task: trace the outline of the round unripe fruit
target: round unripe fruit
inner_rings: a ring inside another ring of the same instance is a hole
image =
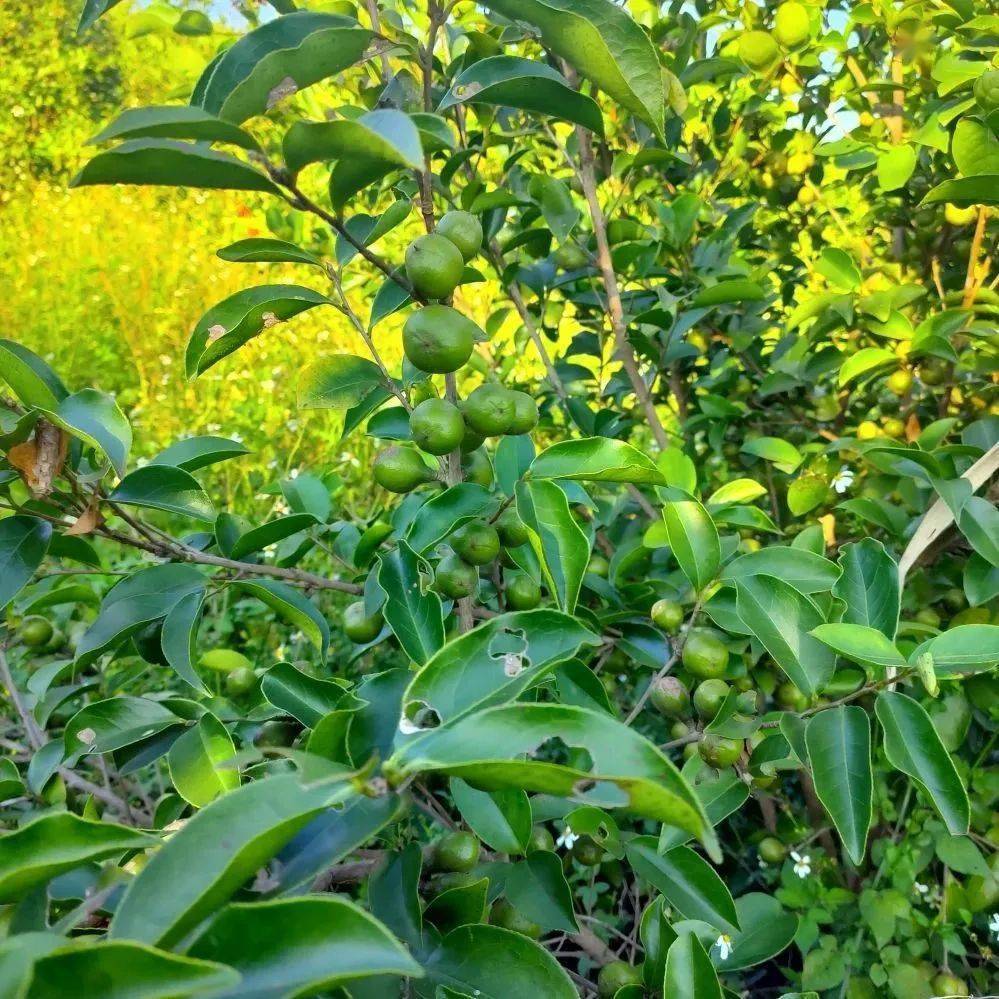
[[[52,639],[54,632],[52,624],[45,618],[39,615],[30,615],[24,619],[18,629],[18,638],[23,645],[33,648],[37,648],[45,645]]]
[[[581,835],[574,843],[572,847],[572,857],[583,866],[595,866],[602,861],[604,854],[603,848],[589,835]]]
[[[682,654],[682,662],[687,671],[697,678],[704,679],[721,677],[725,673],[729,658],[729,652],[725,645],[715,636],[705,632],[693,632],[688,635]]]
[[[789,0],[777,8],[774,24],[774,35],[778,43],[787,50],[793,50],[805,44],[810,36],[810,21],[808,9],[804,5],[793,0]]]
[[[757,851],[760,858],[765,864],[777,864],[782,863],[787,854],[787,846],[774,836],[768,836],[761,840],[757,846]]]
[[[467,455],[478,450],[484,443],[485,437],[475,432],[466,424],[464,434],[460,446],[462,454]]]
[[[439,562],[435,574],[435,586],[439,593],[452,599],[460,599],[474,595],[478,588],[479,578],[478,570],[455,555],[447,555]]]
[[[565,270],[575,270],[586,266],[588,259],[585,252],[575,244],[569,243],[562,245],[555,251],[554,258],[557,265]]]
[[[519,574],[506,583],[504,592],[507,606],[514,611],[530,610],[538,606],[541,600],[541,590],[537,583],[529,576],[525,574]]]
[[[732,765],[741,756],[743,749],[743,740],[731,739],[720,736],[709,734],[698,745],[699,752],[703,760],[711,767],[718,769]]]
[[[515,415],[515,400],[511,391],[497,384],[487,383],[478,387],[463,401],[462,408],[466,422],[473,431],[484,436],[502,435],[508,432]]]
[[[406,357],[419,370],[430,373],[453,373],[468,361],[474,347],[475,333],[475,324],[450,307],[442,305],[429,305],[411,314],[406,320],[403,330],[403,346]]]
[[[554,851],[554,840],[550,832],[544,826],[536,825],[532,827],[528,845],[528,852],[541,850],[550,852]]]
[[[506,432],[510,435],[520,435],[528,433],[537,425],[539,416],[537,404],[531,396],[521,391],[513,391],[511,394],[513,398],[513,417]]]
[[[529,540],[528,530],[513,507],[508,507],[499,517],[496,522],[496,527],[503,545],[507,547],[518,547]]]
[[[438,870],[454,872],[466,872],[472,870],[478,862],[480,851],[480,845],[478,840],[472,833],[461,831],[455,831],[444,836],[438,841],[434,849],[434,863]]]
[[[244,655],[234,650],[220,648],[210,650],[204,653],[199,661],[200,667],[217,672],[227,673],[240,668],[252,668],[252,662]]]
[[[379,611],[371,615],[367,615],[363,601],[356,601],[346,607],[343,618],[343,628],[346,635],[352,642],[359,644],[365,644],[374,640],[381,632],[383,625],[383,616]]]
[[[598,554],[593,554],[589,560],[586,571],[601,578],[607,578],[610,568],[610,564],[606,558]]]
[[[913,382],[912,374],[907,370],[902,369],[892,373],[886,381],[886,386],[889,391],[895,395],[900,397],[905,395],[910,389]]]
[[[762,71],[767,69],[779,58],[779,47],[774,38],[768,32],[756,30],[745,33],[740,40],[738,48],[739,57],[751,70]]]
[[[257,678],[253,670],[246,667],[242,667],[231,672],[227,675],[225,685],[226,693],[231,697],[243,696],[255,687]]]
[[[896,417],[890,417],[883,420],[882,427],[885,435],[889,437],[897,439],[905,435],[905,425],[903,421]]]
[[[410,415],[409,425],[412,439],[417,446],[430,454],[441,455],[449,453],[459,447],[464,437],[465,431],[464,419],[456,406],[446,400],[438,399],[430,399],[417,405]]]
[[[975,99],[981,109],[987,113],[999,109],[999,69],[989,69],[976,80],[973,89]]]
[[[920,367],[919,374],[920,379],[926,386],[937,386],[945,382],[950,377],[950,369],[948,363],[940,359],[931,359],[922,363]]]
[[[654,681],[651,688],[650,699],[655,708],[663,714],[670,717],[676,717],[685,713],[690,705],[690,693],[680,680],[672,676],[664,676]]]
[[[483,232],[481,224],[477,216],[469,212],[458,210],[453,210],[446,213],[437,224],[436,232],[450,241],[457,247],[464,261],[468,261],[478,253],[482,245],[483,239]]]
[[[491,908],[489,919],[490,924],[518,933],[533,939],[539,939],[542,933],[541,926],[531,921],[505,899],[498,899]]]
[[[461,464],[465,480],[488,488],[493,482],[493,470],[488,457],[483,449],[477,449],[468,454]]]
[[[615,996],[619,990],[631,985],[641,986],[643,981],[641,970],[623,961],[613,961],[603,966],[598,974],[597,986],[598,996],[604,999]]]
[[[774,691],[774,699],[781,707],[791,711],[804,711],[808,706],[808,697],[790,681],[783,683]]]
[[[299,731],[299,726],[293,723],[279,720],[274,720],[263,723],[254,739],[254,744],[260,747],[290,747]]]
[[[454,532],[450,539],[450,543],[455,552],[466,562],[475,566],[486,565],[498,556],[500,549],[500,541],[498,533],[494,527],[482,520],[469,522]]]
[[[856,434],[858,439],[864,441],[873,439],[881,436],[881,430],[877,424],[869,420],[865,420],[859,424]]]
[[[947,972],[941,972],[932,979],[931,986],[934,996],[949,997],[966,997],[970,995],[966,983],[961,979]]]
[[[419,237],[410,244],[405,255],[405,269],[409,279],[420,296],[430,299],[444,299],[450,296],[461,279],[464,268],[464,261],[461,252],[454,242],[442,235],[431,233]]]
[[[675,740],[683,738],[690,734],[691,729],[687,724],[681,721],[676,721],[671,726],[669,731],[670,735],[670,738]]]
[[[991,621],[991,615],[987,607],[968,607],[953,616],[948,624],[948,628],[955,628],[963,625],[980,624],[989,624]]]
[[[373,475],[376,482],[384,488],[394,493],[407,493],[417,486],[426,482],[430,477],[427,467],[416,451],[410,448],[391,446],[378,453],[373,463]]]
[[[927,625],[933,628],[939,628],[941,623],[941,617],[932,607],[926,607],[920,609],[914,616],[914,620],[919,623]]]
[[[728,694],[730,689],[728,684],[723,680],[715,678],[710,678],[701,682],[694,691],[692,699],[695,710],[702,718],[709,720],[715,717]]]
[[[796,197],[798,204],[804,207],[808,207],[816,201],[817,197],[816,193],[811,187],[803,186],[798,191]]]
[[[956,227],[962,227],[970,224],[977,219],[978,209],[974,206],[963,208],[948,202],[944,209],[945,221],[949,224]]]
[[[651,618],[654,624],[668,632],[673,632],[678,629],[684,618],[683,608],[676,601],[661,599],[654,604],[651,610]]]

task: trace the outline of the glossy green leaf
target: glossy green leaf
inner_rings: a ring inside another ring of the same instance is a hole
[[[0,376],[8,385],[18,399],[27,407],[38,407],[49,410],[55,410],[61,400],[69,394],[62,382],[45,361],[29,349],[12,340],[0,338]]]
[[[215,994],[236,986],[239,981],[237,972],[226,966],[169,953],[131,941],[102,941],[95,943],[83,938],[42,958],[35,963],[32,981],[23,999],[64,999],[66,995],[99,996],[103,999],[173,999],[180,996]]]
[[[211,308],[200,320],[191,334],[186,351],[186,369],[189,378],[200,374],[262,332],[316,306],[329,304],[329,300],[321,294],[310,289],[294,285],[262,285],[237,292]]]
[[[283,142],[283,155],[290,170],[297,172],[313,162],[326,162],[349,158],[363,159],[371,163],[374,171],[386,167],[423,169],[423,153],[418,131],[412,119],[405,113],[391,109],[380,109],[365,114],[356,119],[342,119],[326,122],[295,122],[285,136]]]
[[[280,616],[302,632],[319,653],[322,661],[325,661],[330,639],[329,627],[327,621],[310,600],[297,590],[284,583],[269,579],[239,580],[233,584],[243,591],[263,602]]]
[[[850,354],[840,368],[838,382],[840,388],[859,378],[881,371],[887,367],[897,365],[898,361],[897,355],[893,351],[886,348],[874,347],[868,347]]]
[[[859,865],[863,858],[873,814],[873,779],[871,759],[870,724],[867,714],[861,707],[842,705],[820,711],[809,720],[806,730],[806,741],[816,793],[833,822],[851,859]]]
[[[301,533],[316,525],[316,518],[310,513],[300,513],[281,517],[251,529],[239,536],[228,552],[229,557],[235,559],[244,559],[249,555],[259,552],[288,538]]]
[[[214,522],[216,512],[209,497],[198,481],[188,472],[182,469],[162,464],[148,464],[126,475],[108,497],[110,501],[120,504],[160,510],[203,522]]]
[[[145,138],[129,140],[92,158],[70,181],[69,187],[97,185],[131,185],[174,186],[213,189],[256,191],[272,194],[280,193],[267,176],[245,162],[229,154],[218,152],[205,146],[168,139]]]
[[[216,255],[221,259],[231,262],[247,263],[264,262],[278,262],[297,263],[322,268],[322,260],[318,257],[293,243],[272,237],[250,237],[235,242],[216,251]]]
[[[750,967],[771,959],[789,947],[797,932],[799,921],[797,916],[783,908],[779,901],[771,895],[760,892],[752,892],[735,899],[735,906],[741,928],[739,932],[732,935],[730,956],[725,959],[718,958],[717,966],[720,971],[726,972]]]
[[[897,629],[900,607],[900,592],[898,566],[879,541],[869,538],[844,546],[840,553],[842,574],[833,587],[833,594],[843,600],[846,605],[843,622],[878,629],[888,640],[894,640]]]
[[[968,796],[950,756],[944,747],[929,717],[917,701],[897,691],[883,691],[876,696],[875,711],[884,733],[884,751],[891,765],[909,776],[931,801],[952,834],[961,835],[968,833],[970,817]]]
[[[323,783],[305,787],[294,774],[285,774],[251,782],[225,795],[197,813],[159,849],[125,890],[110,926],[110,936],[170,947],[222,905],[320,811],[348,798],[352,792],[346,785]]]
[[[196,85],[191,102],[227,121],[239,123],[268,110],[281,100],[356,63],[361,57],[372,36],[353,19],[337,15],[302,11],[285,15],[263,24],[243,36],[209,64]]]
[[[126,109],[111,123],[89,140],[89,144],[100,144],[120,139],[159,138],[227,143],[251,150],[259,151],[259,144],[251,135],[235,125],[219,119],[200,108],[187,105],[164,105]]]
[[[67,722],[63,736],[65,758],[71,759],[82,753],[106,753],[125,748],[181,723],[181,719],[166,706],[150,698],[125,695],[118,695],[86,704]]]
[[[963,117],[958,122],[953,133],[951,151],[957,168],[966,178],[983,175],[999,175],[999,138],[992,129],[983,122],[972,117]]]
[[[85,0],[76,32],[81,33],[89,28],[101,17],[122,1],[120,0]]]
[[[928,640],[918,647],[909,659],[915,663],[923,653],[929,653],[932,657],[935,670],[941,675],[958,677],[988,670],[999,663],[999,626],[987,624],[971,624],[958,626]]]
[[[810,633],[825,621],[821,613],[812,601],[788,583],[769,575],[755,575],[735,581],[738,616],[793,683],[806,695],[813,696],[819,693],[832,676],[835,665],[835,654]]]
[[[672,764],[652,743],[611,717],[588,710],[557,705],[519,703],[481,710],[428,732],[402,746],[384,766],[393,781],[412,773],[434,771],[456,776],[484,790],[518,788],[572,798],[578,802],[611,808],[617,807],[685,829],[715,851],[716,841],[699,800]],[[542,743],[553,738],[561,738],[567,745],[585,748],[594,763],[590,771],[564,765],[517,757],[535,752]]]
[[[396,549],[379,557],[378,581],[387,598],[383,611],[386,620],[403,649],[414,663],[426,664],[445,643],[442,601],[429,586],[424,562],[405,541],[400,541]]]
[[[164,657],[169,665],[179,676],[200,693],[207,694],[208,690],[194,668],[193,664],[196,654],[197,627],[205,602],[205,591],[201,589],[189,593],[178,601],[165,616],[161,630],[160,642]]]
[[[679,566],[695,591],[700,591],[716,578],[720,562],[720,543],[717,529],[709,514],[697,499],[671,487],[665,493],[663,516],[670,548]]]
[[[556,665],[573,657],[582,645],[598,645],[598,637],[573,617],[554,610],[540,609],[507,613],[491,618],[467,633],[452,640],[429,659],[414,677],[404,695],[403,715],[413,721],[420,712],[430,710],[440,721],[448,721],[473,710],[513,700],[548,674]]]
[[[299,378],[297,404],[301,409],[331,409],[346,410],[356,405],[375,387],[383,384],[384,380],[378,367],[371,360],[348,354],[325,355],[306,366],[302,371]]]
[[[862,275],[859,268],[849,253],[840,248],[828,246],[823,248],[815,264],[815,270],[822,275],[839,291],[850,292],[860,291],[862,283]]]
[[[677,846],[662,854],[658,850],[657,836],[636,836],[625,844],[626,856],[636,874],[659,890],[675,908],[688,918],[704,920],[723,932],[735,932],[739,927],[737,912],[729,890],[710,864],[687,846]]]
[[[741,451],[773,463],[780,470],[789,474],[796,470],[803,461],[803,457],[795,446],[782,438],[770,437],[759,437],[744,442]]]
[[[431,900],[424,911],[425,921],[432,924],[440,933],[446,933],[460,926],[481,923],[486,920],[488,891],[490,883],[487,877],[482,878],[447,888]]]
[[[725,304],[733,304],[741,302],[762,300],[765,296],[763,288],[755,282],[738,278],[721,281],[703,289],[694,296],[690,303],[691,308],[707,308]]]
[[[327,714],[334,709],[344,694],[344,687],[333,681],[311,676],[303,672],[290,663],[282,662],[271,667],[261,680],[261,692],[268,702],[299,720],[306,728],[312,728]]]
[[[167,757],[170,777],[177,792],[190,804],[197,808],[203,808],[216,798],[240,786],[240,775],[235,759],[235,748],[228,731],[215,715],[209,711],[204,713],[199,720],[173,743]]]
[[[722,572],[720,579],[732,582],[761,574],[776,577],[804,594],[828,591],[840,577],[841,569],[834,563],[822,556],[806,550],[784,546],[771,546],[739,556],[727,565]]]
[[[573,897],[564,875],[560,858],[552,851],[533,851],[523,860],[513,865],[505,875],[505,894],[513,906],[528,919],[538,924],[544,931],[561,930],[567,932],[575,932],[579,929],[573,909]]]
[[[178,441],[150,459],[149,464],[174,466],[192,472],[222,461],[249,454],[250,450],[237,441],[215,436],[195,436]]]
[[[882,191],[894,191],[906,186],[915,168],[917,160],[917,149],[911,144],[900,144],[885,150],[878,157],[876,168],[878,183]]]
[[[372,245],[407,219],[411,213],[413,206],[409,199],[399,198],[377,217],[358,212],[345,221],[344,227],[357,244],[367,247]],[[356,246],[342,235],[338,235],[335,248],[336,260],[342,267],[355,258],[359,252]],[[437,118],[433,115],[425,116],[416,114],[411,116],[419,128],[421,117]],[[425,133],[421,129],[421,142],[425,144],[427,140]]]
[[[745,478],[740,478],[729,481],[716,490],[707,500],[708,506],[719,505],[724,505],[732,503],[747,503],[767,493],[767,488],[753,479]]]
[[[41,411],[46,418],[86,445],[104,454],[119,475],[123,475],[132,440],[132,432],[129,423],[112,397],[93,389],[85,389],[60,400],[57,406],[51,410],[42,408]]]
[[[5,607],[30,580],[43,561],[52,536],[52,526],[48,522],[32,517],[16,515],[0,520],[0,610]]]
[[[284,996],[324,992],[351,981],[377,975],[422,977],[422,970],[388,929],[358,906],[346,899],[314,896],[227,906],[188,949],[189,956],[228,965],[240,972],[239,984],[223,995]]]
[[[906,661],[892,641],[885,637],[884,632],[864,625],[843,623],[822,624],[811,631],[811,635],[841,655],[855,662],[873,667],[879,672],[887,668],[905,668]]]
[[[603,122],[599,107],[592,99],[569,87],[563,76],[547,64],[531,60],[499,55],[477,61],[460,74],[440,103],[439,110],[445,110],[460,104],[479,104],[510,107],[549,115],[578,124],[599,135],[603,135]]]
[[[666,100],[663,75],[656,51],[646,33],[634,22],[626,11],[606,0],[490,0],[485,6],[514,21],[525,21],[538,29],[544,45],[573,66],[623,107],[649,123],[657,134],[662,135]]]
[[[546,224],[559,242],[565,242],[580,221],[581,213],[574,202],[568,185],[557,178],[542,174],[535,174],[530,180],[528,191],[530,196],[540,208]]]
[[[547,584],[560,609],[567,613],[574,611],[589,558],[589,545],[585,535],[573,518],[565,492],[555,482],[543,481],[518,482],[516,489],[516,505],[518,514],[528,529],[530,543],[541,564]]]
[[[991,174],[947,180],[934,187],[922,200],[921,205],[949,202],[961,207],[983,204],[988,205],[999,205],[999,174]]]
[[[490,848],[500,853],[519,854],[526,850],[532,828],[532,816],[530,802],[525,792],[519,789],[501,790],[490,792],[478,790],[462,780],[454,777],[450,782],[450,789],[455,806],[470,829]]]
[[[420,507],[412,521],[406,535],[406,541],[417,554],[423,554],[468,521],[493,512],[497,503],[490,492],[477,483],[463,482],[452,486],[435,495]]]
[[[432,982],[453,989],[460,995],[474,995],[481,999],[510,999],[515,996],[543,996],[547,999],[576,999],[577,992],[568,976],[553,956],[532,940],[511,931],[488,925],[470,925],[460,927],[448,933],[424,962],[424,971]]]
[[[696,935],[690,931],[679,935],[669,948],[666,961],[663,991],[671,999],[722,999],[722,990],[710,958]]]
[[[70,812],[53,811],[17,829],[0,836],[0,900],[4,903],[14,902],[58,875],[81,865],[120,855],[130,850],[142,850],[157,843],[156,838],[136,830],[105,821],[97,822],[83,819]]]
[[[643,483],[666,485],[666,479],[651,459],[632,445],[611,438],[593,437],[584,439],[562,441],[541,452],[533,461],[530,467],[531,479],[560,479],[592,481]]]

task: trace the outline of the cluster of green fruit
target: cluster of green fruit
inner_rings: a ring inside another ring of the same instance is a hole
[[[242,697],[256,688],[258,679],[251,661],[243,654],[235,650],[224,648],[217,648],[205,652],[200,659],[200,664],[203,669],[220,674],[224,679],[225,693],[231,698]]]
[[[417,295],[427,303],[410,315],[403,327],[403,349],[411,366],[428,375],[452,375],[469,361],[476,341],[484,336],[478,325],[446,303],[462,279],[466,263],[480,251],[484,235],[476,215],[456,209],[443,216],[434,232],[416,238],[405,252],[405,272]],[[480,450],[487,437],[527,434],[538,422],[538,408],[532,396],[488,381],[460,401],[436,396],[429,378],[414,385],[410,395],[415,405],[409,416],[410,439],[421,452],[438,457],[458,452],[464,456],[472,481],[484,476],[488,461]],[[406,446],[390,446],[379,453],[372,468],[376,483],[393,492],[405,493],[437,477],[417,449]]]
[[[794,0],[789,0],[779,5],[775,13],[772,31],[754,30],[744,33],[739,40],[738,50],[739,56],[746,66],[758,72],[766,72],[774,68],[782,56],[782,52],[793,52],[806,44],[811,36],[811,18],[808,7]]]

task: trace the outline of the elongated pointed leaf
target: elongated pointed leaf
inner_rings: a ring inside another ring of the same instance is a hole
[[[373,389],[385,383],[380,370],[371,360],[348,354],[336,354],[322,357],[306,366],[300,375],[298,388],[297,405],[303,409],[330,409],[347,410],[356,405]]]
[[[836,583],[842,571],[835,563],[813,552],[786,546],[771,546],[739,556],[726,566],[720,578],[728,581],[732,581],[762,574],[778,578],[804,594],[827,591]]]
[[[892,641],[885,637],[882,631],[858,624],[832,623],[818,626],[810,633],[817,639],[843,656],[855,662],[872,667],[880,672],[888,668],[905,668],[906,661]]]
[[[279,17],[262,25],[245,35],[209,64],[196,86],[191,102],[227,121],[238,124],[269,109],[281,100],[352,65],[359,60],[372,36],[353,19],[337,15],[302,11]]]
[[[289,663],[283,662],[271,667],[261,680],[261,692],[270,703],[296,718],[308,728],[312,728],[339,703],[344,694],[344,688],[336,682],[308,675]]]
[[[625,442],[603,437],[594,437],[578,440],[564,441],[551,446],[537,456],[529,467],[532,479],[567,479],[571,480],[646,483],[666,486],[666,479],[652,460],[642,452]]]
[[[352,791],[344,784],[321,784],[305,788],[296,775],[284,774],[249,783],[223,796],[196,814],[157,851],[125,891],[112,920],[110,936],[169,947],[228,901],[229,897],[320,811],[349,797]]]
[[[532,816],[529,798],[523,790],[513,789],[489,792],[477,790],[463,780],[455,778],[450,781],[450,789],[456,807],[467,824],[489,847],[498,852],[513,854],[523,853],[527,847],[531,832]]]
[[[239,442],[226,438],[208,435],[191,437],[178,441],[150,459],[149,465],[160,464],[174,466],[192,472],[216,463],[251,453],[249,449]]]
[[[168,754],[168,764],[171,779],[177,792],[189,803],[197,808],[203,808],[216,798],[238,787],[240,783],[239,770],[235,762],[235,748],[227,729],[213,713],[207,711],[197,722],[174,742]]]
[[[18,399],[28,407],[37,407],[53,411],[69,393],[56,374],[43,359],[27,348],[12,340],[0,338],[0,376],[8,385]]]
[[[367,160],[376,169],[387,167],[423,169],[423,152],[417,127],[407,114],[393,109],[382,109],[367,113],[356,119],[344,119],[328,122],[295,122],[283,139],[283,155],[290,170],[297,172],[311,163],[336,161],[347,157]]]
[[[880,542],[870,538],[845,546],[839,554],[843,572],[833,587],[833,593],[846,603],[843,622],[875,628],[882,632],[889,641],[893,641],[897,630],[900,607],[900,592],[898,566]]]
[[[111,9],[119,4],[122,0],[85,0],[77,30],[79,34],[91,27],[97,20]]]
[[[999,663],[999,626],[987,624],[971,624],[958,626],[928,640],[918,647],[910,657],[911,662],[917,662],[922,654],[929,653],[932,657],[935,670],[941,676],[958,677],[988,670]]]
[[[440,103],[439,111],[464,103],[511,107],[548,115],[578,124],[599,135],[603,135],[603,122],[599,106],[590,98],[569,87],[563,76],[547,64],[525,59],[501,55],[479,60],[460,74]]]
[[[716,577],[720,561],[720,543],[717,530],[710,516],[698,500],[678,489],[671,487],[664,492],[667,498],[663,506],[663,514],[669,545],[678,564],[695,591],[700,591]]]
[[[84,389],[60,400],[53,410],[41,409],[46,418],[86,445],[105,455],[117,473],[123,475],[132,440],[131,426],[112,397],[93,389]]]
[[[100,144],[119,139],[161,138],[233,144],[251,150],[259,150],[259,144],[251,135],[235,125],[219,119],[200,108],[187,105],[165,105],[129,109],[123,112],[112,122],[90,140],[88,144]]]
[[[856,865],[862,861],[873,813],[873,779],[871,759],[870,723],[866,712],[861,707],[842,705],[821,711],[809,720],[806,730],[806,741],[816,793],[836,827],[851,859]]]
[[[192,592],[181,598],[165,616],[161,630],[160,643],[166,661],[178,675],[200,693],[209,694],[208,689],[193,667],[196,650],[197,626],[205,602],[205,590],[201,589]]]
[[[322,268],[322,262],[320,258],[291,242],[271,237],[251,237],[235,242],[216,251],[216,255],[221,259],[231,262],[247,263],[262,262],[286,262],[304,264]]]
[[[388,598],[383,609],[385,618],[406,654],[416,663],[425,664],[444,644],[445,636],[441,598],[428,586],[422,569],[423,561],[405,541],[400,541],[397,549],[379,557],[378,581]]]
[[[308,513],[288,515],[251,529],[244,534],[240,535],[229,551],[229,557],[242,560],[248,556],[315,526],[317,522],[315,517]]]
[[[15,902],[40,885],[46,884],[59,874],[85,864],[122,854],[129,850],[141,850],[156,844],[156,837],[109,822],[92,822],[70,812],[51,812],[18,829],[0,836],[0,902]]]
[[[921,204],[925,205],[949,202],[960,207],[982,204],[987,205],[999,205],[999,174],[971,176],[945,181],[932,189],[923,199]]]
[[[0,521],[0,611],[4,608],[31,579],[45,557],[52,534],[52,526],[48,522],[32,517],[16,515]]]
[[[670,947],[667,955],[663,988],[664,994],[672,999],[722,999],[722,990],[710,958],[696,935],[691,931],[679,935]]]
[[[204,522],[214,522],[216,512],[209,497],[200,484],[190,473],[182,469],[166,465],[149,464],[132,472],[123,478],[108,499],[120,504],[161,510]]]
[[[718,959],[717,966],[720,971],[736,970],[753,966],[769,960],[787,948],[793,940],[797,932],[799,921],[797,916],[783,908],[779,901],[771,895],[760,892],[752,892],[736,898],[735,903],[741,930],[732,936],[731,952],[727,959]]]
[[[527,918],[541,926],[544,931],[559,930],[575,933],[579,928],[573,909],[573,898],[562,868],[561,860],[552,851],[532,851],[525,859],[514,864],[508,872],[505,881],[505,893],[512,905]]]
[[[813,696],[819,693],[831,677],[835,666],[835,653],[810,633],[824,622],[821,612],[809,598],[784,581],[768,575],[756,575],[736,581],[737,607],[740,618],[794,684],[806,695]]]
[[[303,633],[320,654],[321,659],[325,662],[330,640],[329,626],[326,620],[312,602],[299,591],[284,583],[269,579],[241,580],[234,584],[239,588],[260,600]]]
[[[462,482],[448,488],[434,496],[421,506],[413,519],[406,536],[407,543],[419,554],[424,553],[468,521],[492,512],[496,506],[496,500],[488,491],[476,483]]]
[[[118,695],[86,704],[67,723],[63,737],[66,758],[72,759],[83,753],[103,753],[112,752],[141,742],[153,735],[180,724],[182,720],[166,706],[149,698],[124,695]]]
[[[908,775],[929,798],[952,834],[963,835],[968,832],[970,817],[968,796],[950,756],[942,743],[930,718],[918,702],[896,691],[882,691],[877,697],[875,711],[884,733],[885,754],[892,766]]]

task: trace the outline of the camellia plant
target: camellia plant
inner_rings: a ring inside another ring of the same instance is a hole
[[[35,999],[52,996],[637,997],[968,995],[995,986],[999,899],[996,738],[999,721],[999,516],[993,503],[999,452],[993,205],[999,205],[999,18],[963,2],[718,4],[549,0],[279,2],[216,52],[185,102],[127,109],[103,128],[73,186],[138,184],[237,190],[258,201],[273,235],[240,239],[218,257],[279,275],[213,305],[189,335],[185,369],[192,380],[260,337],[293,336],[297,314],[332,309],[364,353],[305,357],[287,402],[340,420],[346,449],[364,432],[379,448],[348,504],[325,454],[294,477],[262,487],[269,514],[216,509],[210,467],[248,452],[226,436],[183,438],[146,462],[133,461],[130,421],[112,398],[10,339],[0,340],[0,506],[1,679],[6,690],[2,770],[0,994]],[[118,0],[85,0],[80,31],[89,33]],[[205,13],[189,10],[184,25],[211,30]]]

